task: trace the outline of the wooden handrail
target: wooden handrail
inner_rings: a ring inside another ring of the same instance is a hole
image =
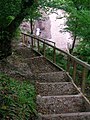
[[[60,49],[55,46],[55,42],[52,42],[52,41],[41,38],[34,35],[30,35],[23,33],[22,34],[24,35],[32,38],[32,42],[30,43],[33,43],[33,39],[37,40],[38,42],[38,47],[37,45],[38,51],[39,52],[40,51],[39,44],[41,41],[43,43],[44,57],[45,55],[45,51],[46,47],[44,46],[48,45],[48,46],[53,48],[53,61],[55,64],[56,60],[56,51],[58,51],[64,55],[67,56],[67,72],[69,72],[71,63],[73,63],[71,61],[73,61],[74,64],[73,65],[73,78],[75,82],[76,76],[77,64],[81,65],[83,67],[82,82],[82,91],[84,94],[85,90],[85,84],[86,80],[85,82],[86,74],[86,70],[90,70],[90,64],[88,64],[85,62],[79,59],[67,52]],[[47,43],[50,42],[54,44],[54,45]]]
[[[54,48],[59,51],[60,51],[60,52],[65,54],[66,55],[74,61],[76,61],[76,63],[80,64],[89,70],[90,70],[90,65],[87,63],[81,60],[67,52],[64,51],[56,47]],[[53,47],[53,46],[52,45],[52,47]]]
[[[31,37],[40,41],[46,44],[46,45],[50,45],[48,46],[53,47],[57,50],[63,53],[73,60],[77,62],[79,64],[80,64],[89,70],[90,70],[90,65],[83,61],[70,54],[69,53],[62,50],[58,48],[57,47],[45,42],[46,39],[44,39],[37,37],[34,35],[30,35],[23,33],[21,33],[27,36]],[[47,41],[51,42],[55,44],[56,43],[48,40]],[[44,41],[43,42],[43,40],[44,40]]]
[[[50,40],[48,40],[44,38],[42,38],[33,34],[29,34],[31,35],[24,33],[20,33],[29,37],[30,37],[34,38],[40,41],[44,41],[43,40],[54,44],[55,46],[55,42],[54,42]]]

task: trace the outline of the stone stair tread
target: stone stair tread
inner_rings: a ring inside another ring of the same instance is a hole
[[[43,114],[49,114],[56,113],[54,114],[64,113],[68,113],[73,112],[71,113],[78,112],[86,111],[86,107],[81,95],[82,94],[77,94],[79,95],[69,95],[55,96],[38,96],[37,100],[37,104],[38,112],[42,113]]]
[[[66,73],[67,72],[61,71],[54,72],[56,71],[50,72],[50,71],[46,73],[40,73],[36,75],[36,80],[40,82],[65,82],[68,81],[66,82],[70,81],[70,80],[67,75]]]
[[[71,98],[74,97],[82,97],[82,95],[80,93],[76,95],[61,95],[53,96],[55,95],[49,96],[40,96],[42,98],[49,98],[47,99],[54,98],[63,98],[68,97],[66,98],[71,97]],[[38,97],[39,95],[36,96]]]
[[[45,84],[49,84],[47,85],[54,84],[52,85],[57,84],[69,84],[67,83],[72,84],[72,82],[46,82],[48,83],[44,82],[38,82],[37,80],[37,83],[44,85]]]
[[[44,115],[40,113],[39,114],[39,115],[46,116],[52,116],[50,115],[55,116],[60,116],[58,115],[67,116],[71,116],[80,115],[84,115],[82,114],[86,115],[90,115],[90,112],[78,112],[74,113],[67,113],[55,114],[48,114]]]
[[[40,116],[38,117],[42,119],[39,120],[90,120],[90,112],[78,112],[76,113],[70,113],[56,114],[50,114],[44,115],[40,113],[38,115]]]
[[[46,75],[51,74],[62,73],[67,73],[64,71],[53,71],[55,72],[45,73],[40,73],[45,75],[46,73]]]
[[[67,95],[67,94],[69,95],[74,94],[72,95],[77,94],[80,93],[78,91],[72,83],[73,82],[55,82],[45,83],[41,83],[37,82],[36,84],[36,88],[37,94],[40,94],[42,96],[57,95]]]
[[[18,47],[14,52],[19,55],[23,56],[23,58],[31,58],[37,56],[38,56],[40,55],[36,53],[36,52],[29,48],[25,47]]]
[[[31,69],[34,74],[40,73],[49,72],[60,71],[60,69],[53,64],[42,56],[38,56],[40,57],[35,57],[28,60],[27,62]]]

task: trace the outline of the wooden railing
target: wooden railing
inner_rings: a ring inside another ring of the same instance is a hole
[[[23,42],[26,36],[27,37],[30,39],[31,39],[31,45],[32,49],[34,49],[38,51],[39,52],[41,52],[40,48],[41,50],[40,46],[42,46],[43,50],[43,54],[45,58],[47,56],[46,53],[46,49],[47,47],[51,47],[52,49],[52,59],[50,59],[54,62],[52,63],[57,63],[56,59],[57,59],[56,57],[57,53],[64,56],[63,58],[65,62],[66,61],[65,71],[66,71],[70,74],[74,81],[75,83],[77,80],[78,66],[80,66],[83,68],[81,69],[80,70],[81,75],[80,73],[81,78],[80,85],[82,86],[80,86],[83,93],[85,93],[86,83],[87,82],[86,79],[87,75],[87,71],[89,71],[90,69],[90,65],[85,62],[84,62],[81,60],[70,54],[69,53],[62,50],[56,47],[54,42],[38,37],[34,35],[29,35],[22,33],[23,37]],[[61,62],[61,59],[60,60]]]

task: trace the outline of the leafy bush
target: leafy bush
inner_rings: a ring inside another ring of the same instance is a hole
[[[75,50],[75,52],[77,56],[77,57],[86,62],[90,64],[90,42],[87,40],[84,40],[80,41]]]
[[[31,83],[25,81],[25,82],[18,81],[11,78],[3,74],[0,74],[0,120],[27,120],[32,119],[33,115],[35,115],[36,112],[35,107],[36,109],[35,100],[35,91],[34,86],[30,84]]]
[[[74,50],[74,54],[75,56],[89,64],[90,64],[90,44],[89,40],[84,40],[82,39],[78,44]],[[87,74],[87,82],[89,82],[90,84],[90,69]],[[80,68],[78,69],[82,71],[82,69]]]

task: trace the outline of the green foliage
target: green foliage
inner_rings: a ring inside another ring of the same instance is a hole
[[[85,42],[85,40],[89,40],[90,38],[90,0],[65,0],[61,8],[66,11],[66,15],[65,16],[67,19],[66,24],[67,28],[66,26],[65,30],[71,33],[74,40],[76,41],[77,38],[81,39],[82,38]],[[73,46],[74,48],[75,44],[73,41],[74,46]]]
[[[80,59],[89,64],[90,64],[90,44],[89,40],[82,40],[84,39],[80,40],[80,41],[74,50],[74,53],[73,54]],[[87,84],[89,81],[89,85],[90,83],[90,71],[87,71],[87,75],[86,82]],[[78,72],[79,73],[80,73],[80,70],[82,74],[82,69],[79,65],[77,66]],[[77,80],[80,81],[80,78]],[[77,76],[79,77],[80,75],[80,74]]]
[[[21,5],[21,0],[0,0],[0,27],[6,27],[7,25],[7,20],[9,16],[14,16],[14,18],[17,14],[18,13],[19,13]]]
[[[73,11],[73,9],[71,15],[67,18],[67,22],[66,23],[68,27],[66,29],[70,32],[72,32],[73,36],[75,33],[76,36],[85,40],[86,38],[86,40],[90,39],[90,11],[85,10],[75,11],[77,10]]]
[[[21,32],[20,28],[17,28],[16,32],[13,34],[14,38],[14,40],[20,40],[21,35],[20,37]]]
[[[23,82],[17,81],[3,74],[0,74],[0,119],[3,120],[9,119],[16,120],[27,120],[31,118],[36,112],[35,107],[36,107],[35,104],[35,90],[33,85],[32,85],[28,82]]]
[[[85,61],[90,64],[90,43],[87,39],[87,42],[86,40],[82,41],[84,40],[80,41],[80,43],[79,43],[74,51],[78,58],[82,59],[81,60]]]
[[[14,16],[8,16],[6,19],[6,24],[9,25],[12,21],[13,19],[14,21]]]
[[[50,6],[53,8],[55,8],[55,6],[60,6],[60,5],[62,2],[62,0],[29,0],[30,3],[33,2],[33,6],[32,7],[28,7],[29,2],[28,4],[25,4],[25,0],[0,0],[0,27],[4,28],[8,25],[7,23],[7,19],[11,17],[14,17],[14,19],[17,15],[18,14],[20,13],[22,8],[23,8],[23,12],[26,7],[28,8],[27,11],[27,15],[29,15],[29,17],[33,19],[34,17],[34,19],[38,18],[39,15],[40,17],[40,10],[43,9],[47,11],[47,9],[48,11]],[[24,3],[24,7],[23,5]]]

